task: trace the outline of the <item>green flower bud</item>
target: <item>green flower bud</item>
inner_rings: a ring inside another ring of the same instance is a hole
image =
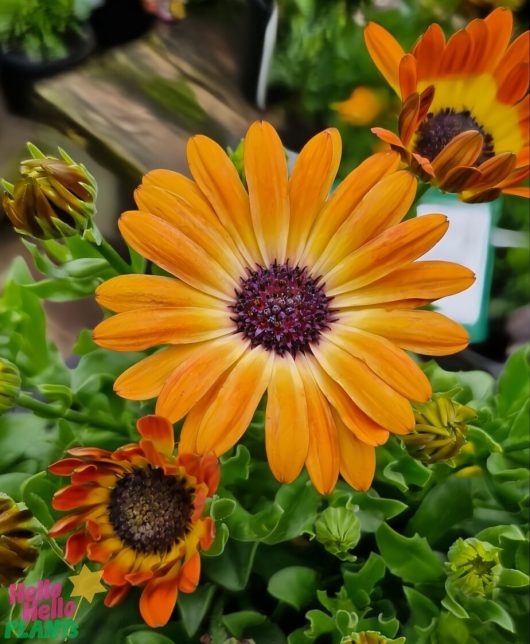
[[[0,358],[0,416],[11,409],[15,405],[21,386],[21,380],[19,371],[16,365],[13,364],[5,359]]]
[[[476,416],[476,411],[447,397],[438,395],[426,403],[414,403],[414,412],[416,424],[414,432],[401,437],[410,455],[427,464],[448,460],[456,456],[466,442],[467,422]]]
[[[475,538],[464,539],[460,538],[448,550],[448,579],[452,584],[466,595],[490,595],[498,583],[502,567],[500,561],[500,549],[487,542],[481,541]]]
[[[35,534],[33,515],[23,504],[18,504],[5,494],[0,493],[0,586],[7,586],[23,577],[36,561],[38,554],[38,545],[40,545],[40,537]]]
[[[21,177],[14,185],[2,180],[5,191],[2,196],[2,205],[12,224],[18,232],[42,239],[58,238],[81,233],[90,227],[96,211],[95,205],[97,186],[94,178],[82,164],[78,164],[59,147],[60,159],[50,156],[45,156],[35,145],[27,144],[32,158],[22,162],[20,166]]]
[[[354,633],[341,639],[341,644],[403,644],[406,642],[406,638],[402,637],[395,639],[390,639],[378,632],[372,631],[362,631],[364,632]]]
[[[327,507],[320,515],[315,523],[315,532],[316,538],[325,548],[329,552],[344,561],[355,561],[356,557],[347,552],[356,546],[360,538],[360,523],[353,509],[346,507]]]

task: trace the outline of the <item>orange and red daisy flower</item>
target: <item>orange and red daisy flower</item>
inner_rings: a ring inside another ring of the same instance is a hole
[[[141,436],[139,443],[128,444],[112,452],[98,448],[82,447],[68,450],[70,456],[48,467],[53,474],[71,477],[71,484],[55,493],[52,504],[54,509],[73,512],[59,519],[49,531],[50,536],[55,537],[73,532],[67,541],[65,559],[74,566],[85,557],[104,566],[102,578],[111,587],[104,601],[107,606],[114,606],[124,599],[132,586],[143,586],[139,607],[143,618],[152,627],[162,626],[169,620],[179,592],[192,593],[198,583],[201,567],[199,548],[207,550],[213,541],[215,526],[211,518],[201,518],[206,500],[217,488],[220,472],[217,460],[213,455],[200,456],[188,454],[173,456],[174,446],[173,428],[166,418],[147,416],[138,420],[138,429]]]
[[[444,191],[458,193],[463,200],[470,202],[490,201],[503,193],[529,197],[529,188],[520,185],[529,176],[529,129],[530,101],[528,94],[530,47],[529,31],[523,33],[510,44],[513,19],[510,10],[499,8],[484,19],[473,20],[463,29],[456,32],[447,42],[439,24],[432,24],[419,39],[411,53],[406,53],[390,33],[376,23],[370,23],[365,30],[365,40],[371,56],[380,71],[396,92],[401,95],[403,104],[399,119],[399,135],[381,128],[373,128],[373,132],[399,152],[406,163],[425,180],[430,181]]]
[[[432,214],[400,223],[414,200],[418,182],[408,171],[395,172],[400,156],[391,151],[374,155],[352,171],[328,199],[340,160],[341,140],[337,130],[326,130],[310,140],[300,153],[289,179],[284,149],[275,130],[266,122],[252,124],[244,142],[245,189],[232,162],[219,145],[203,135],[190,139],[187,156],[194,181],[174,172],[157,170],[147,174],[135,195],[139,210],[125,213],[119,221],[121,233],[131,247],[175,277],[151,275],[123,275],[107,281],[96,290],[99,304],[117,313],[96,327],[93,338],[100,346],[123,352],[170,345],[132,366],[115,381],[115,392],[133,401],[158,397],[156,412],[174,422],[187,416],[180,436],[180,452],[222,454],[236,444],[246,430],[262,397],[267,393],[265,432],[266,453],[274,476],[283,483],[295,480],[305,463],[311,479],[322,494],[332,490],[340,473],[354,487],[365,491],[371,484],[375,466],[374,447],[384,443],[391,432],[403,435],[414,428],[414,416],[409,400],[426,401],[432,392],[428,379],[404,350],[443,355],[464,349],[469,339],[464,329],[437,312],[414,309],[438,298],[466,289],[475,280],[470,270],[451,262],[415,261],[441,239],[449,226],[445,215]]]

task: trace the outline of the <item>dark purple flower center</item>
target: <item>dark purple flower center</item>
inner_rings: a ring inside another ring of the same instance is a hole
[[[475,165],[479,165],[494,155],[493,137],[478,123],[468,110],[456,112],[451,109],[445,109],[435,114],[429,113],[419,127],[415,147],[415,151],[432,161],[453,138],[463,132],[471,130],[479,132],[483,136],[484,145]]]
[[[121,478],[111,491],[108,509],[110,522],[121,540],[137,552],[146,553],[165,553],[190,531],[193,508],[193,490],[187,487],[185,480],[174,476],[165,475],[162,469],[150,467],[137,469]]]
[[[261,345],[268,350],[274,350],[279,356],[289,351],[294,357],[299,352],[305,352],[312,343],[318,342],[321,332],[327,328],[332,319],[329,303],[332,298],[327,297],[320,277],[314,278],[309,275],[306,267],[291,266],[275,262],[267,268],[260,266],[255,270],[248,269],[248,277],[240,279],[241,288],[236,291],[236,302],[230,307],[235,314],[232,318],[240,332],[251,341],[253,347]]]

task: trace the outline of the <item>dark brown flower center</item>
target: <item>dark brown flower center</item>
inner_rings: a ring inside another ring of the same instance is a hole
[[[173,476],[165,475],[162,469],[150,467],[136,470],[120,479],[112,490],[110,497],[109,510],[110,521],[117,534],[125,544],[142,553],[166,552],[190,531],[193,508],[193,490],[186,486],[186,481]]]
[[[320,334],[332,320],[329,304],[331,299],[326,296],[320,277],[314,278],[308,274],[307,268],[291,267],[288,263],[282,264],[275,262],[267,268],[260,266],[255,270],[248,269],[248,277],[240,279],[241,288],[236,291],[236,302],[230,307],[235,314],[232,318],[240,332],[251,341],[253,347],[261,345],[268,350],[274,350],[279,356],[289,351],[293,356],[308,349],[311,343],[318,342]]]
[[[456,112],[451,109],[445,109],[435,114],[428,114],[419,128],[415,145],[415,151],[432,161],[453,138],[463,132],[471,130],[477,131],[483,136],[484,142],[482,150],[474,165],[479,165],[494,155],[493,137],[478,123],[468,110]]]

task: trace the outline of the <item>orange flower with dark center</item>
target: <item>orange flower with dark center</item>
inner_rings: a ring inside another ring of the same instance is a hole
[[[340,472],[352,486],[365,491],[371,484],[375,466],[374,447],[387,441],[390,431],[401,435],[415,428],[410,400],[428,400],[431,390],[428,379],[403,349],[429,354],[448,354],[464,349],[469,339],[463,328],[436,312],[414,309],[423,304],[467,288],[475,278],[468,269],[449,262],[415,262],[443,236],[448,227],[446,216],[433,214],[400,223],[414,199],[417,181],[408,171],[395,172],[400,156],[392,151],[374,155],[354,170],[328,198],[339,164],[342,143],[336,130],[327,130],[311,139],[301,152],[289,179],[283,146],[275,130],[265,122],[252,124],[244,142],[244,162],[248,193],[226,153],[210,139],[198,135],[188,142],[188,159],[194,181],[171,171],[158,170],[147,174],[135,195],[139,210],[123,214],[119,228],[130,246],[174,276],[122,275],[101,285],[96,292],[98,303],[117,313],[94,329],[94,340],[102,347],[120,351],[143,350],[160,345],[170,345],[132,366],[117,379],[114,390],[126,399],[141,400],[158,397],[156,412],[174,422],[185,417],[179,447],[182,452],[222,454],[234,446],[245,432],[263,395],[267,393],[265,432],[266,453],[274,476],[283,483],[295,480],[305,463],[316,489],[329,494]]]
[[[498,8],[484,20],[475,19],[446,42],[441,26],[434,24],[421,36],[410,54],[406,54],[390,33],[376,23],[370,23],[365,30],[365,40],[371,56],[381,73],[402,99],[403,103],[399,119],[399,135],[381,128],[373,128],[373,132],[401,154],[402,158],[423,180],[431,182],[444,191],[458,193],[462,200],[470,202],[491,201],[503,193],[529,197],[529,188],[519,185],[529,176],[529,129],[530,101],[528,94],[530,47],[529,31],[523,33],[510,44],[513,19],[510,11]]]
[[[139,609],[146,623],[153,627],[162,626],[169,620],[179,592],[192,593],[198,584],[201,569],[199,549],[207,550],[213,541],[215,524],[211,518],[201,518],[206,500],[217,488],[220,472],[217,460],[213,455],[200,456],[188,454],[173,456],[174,446],[173,428],[167,419],[148,415],[137,422],[141,440],[112,452],[97,448],[83,447],[69,450],[70,457],[51,465],[48,470],[57,475],[71,477],[71,484],[56,493],[52,503],[54,510],[75,511],[58,520],[49,532],[52,537],[74,532],[67,540],[65,559],[74,566],[85,557],[103,565],[102,579],[111,587],[104,601],[107,606],[114,606],[123,600],[132,586],[143,586]]]

